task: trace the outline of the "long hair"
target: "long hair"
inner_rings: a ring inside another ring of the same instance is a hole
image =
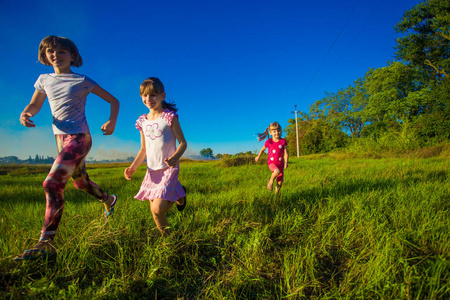
[[[159,78],[155,77],[150,77],[145,80],[144,80],[140,86],[140,96],[145,95],[157,94],[161,94],[165,93],[164,85],[163,84]],[[162,103],[162,108],[167,109],[177,112],[179,110],[176,106],[175,102],[169,100],[169,101],[164,100]]]
[[[263,133],[258,133],[257,136],[258,141],[261,141],[269,137],[270,131],[274,129],[278,129],[279,127],[280,131],[282,129],[281,125],[277,122],[274,122],[270,124],[269,127],[267,127]]]
[[[71,62],[71,66],[78,67],[82,65],[83,61],[77,47],[74,42],[67,38],[52,35],[46,37],[40,42],[39,49],[38,58],[41,63],[48,66],[51,66],[51,63],[47,60],[46,53],[47,48],[53,48],[57,47],[70,52],[73,57],[73,61]]]

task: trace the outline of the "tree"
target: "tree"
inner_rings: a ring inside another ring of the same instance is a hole
[[[412,120],[426,110],[430,91],[429,87],[421,81],[420,72],[417,67],[407,65],[401,62],[392,62],[387,67],[371,70],[367,73],[364,88],[369,96],[366,107],[362,113],[363,121],[368,122],[378,122],[391,121],[403,123]]]
[[[333,150],[339,148],[345,147],[349,138],[344,132],[322,119],[317,119],[312,121],[304,122],[301,126],[305,133],[302,137],[300,141],[301,150],[299,151],[303,154],[321,153],[325,153]]]
[[[447,75],[450,69],[450,0],[426,0],[407,12],[395,28],[402,36],[397,39],[396,54],[399,61],[392,61],[385,67],[377,69],[370,69],[363,78],[357,80],[348,87],[333,93],[326,93],[325,97],[312,104],[308,114],[301,112],[298,132],[302,154],[329,151],[346,144],[348,140],[344,133],[349,134],[354,138],[365,137],[391,141],[395,138],[401,141],[396,145],[411,147],[439,142],[450,138],[450,79]],[[296,131],[294,120],[290,119],[286,128],[288,143],[295,144]]]
[[[422,74],[422,82],[426,84],[429,91],[420,95],[412,95],[418,98],[422,98],[422,111],[415,122],[415,126],[422,143],[437,142],[449,139],[450,117],[450,79],[447,75],[450,69],[450,0],[426,0],[405,13],[403,18],[396,26],[396,31],[406,35],[397,40],[397,57],[418,68]]]
[[[336,93],[326,93],[326,97],[314,103],[310,109],[310,117],[314,119],[320,119],[327,120],[331,125],[348,133],[353,137],[360,137],[360,133],[364,124],[361,118],[361,112],[367,101],[363,101],[367,95],[364,91],[363,80],[359,79],[345,89],[341,89]]]
[[[210,159],[214,158],[213,151],[211,148],[205,148],[207,149],[203,149],[200,151],[200,155],[209,159]]]
[[[297,141],[296,128],[298,127],[299,151],[302,154],[306,154],[302,152],[303,138],[308,131],[310,127],[310,120],[306,121],[305,119],[309,119],[311,118],[302,112],[300,112],[301,117],[297,120],[298,126],[296,126],[295,119],[289,119],[288,124],[285,129],[286,135],[285,139],[287,142],[288,146],[287,148],[289,155],[297,155],[296,144],[297,146]]]
[[[301,119],[298,123],[299,149],[301,155],[316,153],[322,153],[331,151],[335,149],[343,147],[347,144],[349,137],[341,130],[332,125],[323,118],[318,118],[306,121]],[[286,128],[287,135],[286,138],[288,145],[296,145],[295,124],[295,120],[290,119],[289,124]],[[295,155],[293,146],[288,148],[288,150],[291,155]]]
[[[432,88],[430,95],[431,100],[427,114],[423,114],[417,119],[416,123],[417,133],[421,141],[422,145],[431,145],[445,141],[450,139],[450,79],[446,78],[442,83]]]
[[[395,28],[397,32],[408,35],[397,38],[397,58],[404,60],[423,69],[431,76],[446,77],[450,67],[450,0],[426,0],[405,13],[402,19]]]

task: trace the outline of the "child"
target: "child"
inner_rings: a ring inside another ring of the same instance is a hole
[[[264,145],[255,159],[256,162],[258,162],[262,154],[267,147],[269,149],[268,158],[268,163],[269,169],[273,172],[268,182],[267,187],[268,191],[272,191],[273,187],[274,180],[277,180],[275,191],[277,194],[281,188],[283,180],[284,169],[288,168],[288,153],[286,149],[287,143],[281,136],[282,129],[279,123],[273,121],[269,126],[264,133],[258,135],[258,140],[261,141],[269,136],[269,134],[273,136],[267,140]],[[284,165],[283,162],[283,157],[284,159]]]
[[[27,127],[36,127],[30,118],[38,113],[47,97],[50,105],[54,121],[52,125],[57,144],[58,154],[46,179],[43,184],[47,201],[44,223],[38,243],[15,258],[15,260],[33,259],[56,255],[56,250],[52,244],[62,215],[64,204],[63,192],[68,179],[72,177],[75,187],[84,191],[97,198],[105,207],[104,218],[112,217],[117,198],[115,195],[108,195],[93,182],[89,180],[85,167],[85,159],[92,145],[91,137],[85,114],[85,107],[87,95],[91,92],[111,104],[110,118],[101,128],[104,135],[111,135],[114,131],[119,109],[119,101],[87,76],[76,74],[71,71],[71,67],[81,67],[82,59],[75,44],[67,38],[54,36],[47,36],[40,42],[38,58],[41,63],[53,67],[55,73],[40,75],[35,84],[35,91],[29,104],[20,115],[20,123]]]
[[[147,171],[139,191],[134,198],[142,201],[149,200],[152,214],[157,227],[163,236],[167,236],[169,234],[167,218],[165,214],[176,201],[178,210],[182,211],[186,205],[186,189],[178,182],[179,166],[179,160],[186,149],[187,145],[176,113],[177,109],[174,103],[169,103],[165,101],[165,92],[163,84],[157,77],[151,77],[143,81],[140,87],[140,95],[144,104],[149,109],[149,113],[140,116],[135,125],[140,132],[141,142],[141,148],[132,164],[124,170],[124,175],[127,180],[131,180],[131,178],[140,164],[147,158]],[[177,148],[175,139],[178,140],[179,144]]]

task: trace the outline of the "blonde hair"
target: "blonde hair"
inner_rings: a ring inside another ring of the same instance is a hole
[[[74,43],[74,42],[67,38],[55,36],[51,35],[53,36],[48,36],[43,39],[40,43],[39,48],[38,58],[41,63],[48,66],[51,66],[51,63],[47,60],[46,53],[46,49],[51,48],[55,48],[55,47],[59,48],[69,51],[73,57],[73,61],[71,62],[71,66],[78,67],[82,65],[83,61],[79,53],[78,49]]]
[[[263,133],[261,133],[257,134],[257,137],[258,141],[261,141],[269,137],[269,132],[274,129],[278,129],[282,130],[282,129],[281,125],[277,122],[272,122],[266,129]]]
[[[140,96],[147,95],[157,94],[159,95],[165,93],[164,85],[163,84],[159,78],[155,77],[149,77],[141,83],[140,88]],[[173,102],[168,102],[164,100],[163,102],[162,100],[162,106],[164,109],[168,109],[177,112],[178,110],[175,103]]]

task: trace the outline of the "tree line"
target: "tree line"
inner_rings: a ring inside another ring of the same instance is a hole
[[[40,156],[37,153],[33,159],[30,155],[28,159],[23,160],[19,158],[16,156],[12,156],[0,157],[0,165],[13,164],[53,164],[55,158],[47,156],[48,157]],[[107,160],[109,159],[96,160],[91,157],[86,159],[87,164],[88,163],[105,163],[128,162],[132,162],[134,159],[134,157],[128,157],[124,159],[115,159]]]
[[[450,0],[426,0],[405,13],[403,17],[395,27],[396,32],[402,35],[396,40],[395,60],[391,61],[384,67],[376,69],[369,69],[365,76],[357,79],[347,87],[334,92],[325,92],[325,97],[312,103],[308,112],[298,112],[298,135],[301,154],[321,153],[348,146],[355,143],[367,143],[391,149],[411,149],[438,144],[450,140],[450,80],[447,75],[450,68]],[[286,137],[290,145],[296,145],[296,119],[290,119],[286,131]],[[296,146],[291,146],[289,150],[293,155],[296,151]]]
[[[28,159],[22,160],[17,157],[18,156],[12,156],[0,157],[0,164],[53,164],[55,158],[47,156],[48,157],[46,157],[36,154],[34,158],[33,159],[30,155]]]
[[[251,151],[237,153],[233,155],[229,154],[222,154],[220,153],[216,155],[214,155],[213,150],[210,148],[203,148],[199,153],[201,158],[209,160],[212,159],[224,159],[241,157],[246,156],[255,156],[256,154]]]

